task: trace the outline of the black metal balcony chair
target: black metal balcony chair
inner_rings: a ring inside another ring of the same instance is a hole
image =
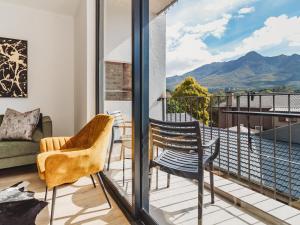
[[[203,191],[204,184],[203,180],[205,166],[209,170],[210,176],[211,199],[211,203],[214,204],[214,181],[212,169],[213,169],[213,162],[219,154],[220,148],[220,139],[218,138],[210,141],[206,144],[202,144],[201,137],[200,125],[198,121],[188,122],[166,122],[150,119],[150,147],[152,151],[155,146],[163,150],[160,154],[150,161],[150,180],[152,175],[152,168],[156,167],[167,173],[185,178],[194,179],[198,179],[198,225],[202,224]],[[205,149],[215,146],[213,153],[209,155],[205,153]]]

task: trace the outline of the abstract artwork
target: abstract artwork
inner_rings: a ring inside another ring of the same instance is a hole
[[[27,61],[27,41],[7,38],[0,38],[0,97],[13,97],[17,98],[20,97],[27,97],[28,92],[27,91],[27,72],[28,68]]]

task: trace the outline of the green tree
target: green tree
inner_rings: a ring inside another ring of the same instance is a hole
[[[173,109],[175,108],[177,112],[186,112],[192,115],[196,119],[202,121],[207,125],[209,121],[209,116],[208,109],[210,101],[210,95],[207,88],[200,85],[194,77],[188,76],[183,82],[176,86],[175,90],[172,94],[172,101],[171,99]]]

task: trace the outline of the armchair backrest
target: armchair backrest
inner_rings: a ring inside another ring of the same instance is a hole
[[[90,148],[104,141],[103,138],[105,138],[110,135],[112,129],[114,118],[113,116],[107,115],[102,114],[104,115],[98,114],[100,115],[97,115],[74,136],[72,137],[70,141],[73,145],[72,147],[75,148]]]
[[[80,130],[78,134],[71,138],[69,141],[71,143],[73,148],[88,149],[90,156],[90,165],[92,165],[91,171],[102,171],[104,168],[107,150],[109,143],[113,125],[114,117],[109,115],[96,115],[87,125]]]

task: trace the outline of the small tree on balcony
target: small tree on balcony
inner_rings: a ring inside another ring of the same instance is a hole
[[[189,76],[181,83],[177,86],[172,94],[171,107],[175,108],[177,112],[186,112],[198,120],[203,121],[203,123],[208,124],[209,118],[208,108],[210,101],[210,95],[207,88],[200,85],[194,77]]]

